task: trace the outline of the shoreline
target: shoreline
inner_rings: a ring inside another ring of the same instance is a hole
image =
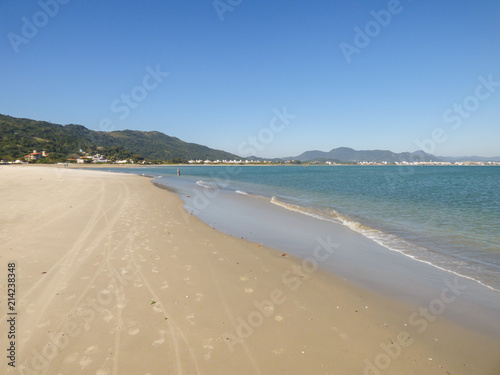
[[[347,225],[341,225],[345,228],[334,232],[344,238],[346,232],[356,232],[369,241],[357,241],[354,237],[343,242],[343,246],[355,251],[361,256],[344,256],[340,264],[321,264],[323,268],[332,273],[349,280],[364,288],[416,306],[424,304],[444,287],[444,281],[457,276],[465,281],[468,289],[461,298],[462,302],[460,306],[446,313],[446,318],[460,324],[494,337],[500,337],[500,327],[493,323],[500,312],[500,296],[495,288],[470,275],[442,266],[439,259],[428,260],[387,246],[371,236],[356,230]],[[205,222],[224,233],[239,237],[247,238],[255,242],[267,245],[279,251],[288,251],[302,258],[308,256],[301,249],[314,248],[314,242],[310,239],[294,238],[306,228],[312,228],[319,225],[315,220],[295,220],[295,230],[282,233],[281,228],[275,226],[273,222],[288,221],[288,214],[296,215],[295,211],[279,214],[271,212],[277,207],[270,208],[262,204],[258,210],[248,211],[246,204],[240,205],[241,202],[231,201],[237,205],[235,209],[230,205],[216,213],[211,207],[199,210],[190,208],[191,203],[201,198],[205,199],[206,191],[200,188],[203,184],[196,183],[196,192],[184,182],[178,186],[179,179],[166,177],[169,188],[183,199],[186,209],[191,210]],[[255,227],[254,221],[241,220],[242,211],[248,216],[257,218],[262,216],[262,222],[269,222],[271,216],[271,226],[263,225]],[[127,173],[137,174],[141,176],[147,176],[140,173],[140,168],[127,169]],[[327,236],[329,229],[323,226],[323,231],[315,234]],[[209,197],[209,206],[217,206],[218,202]],[[378,256],[362,254],[374,251],[378,246]],[[383,270],[385,276],[379,276],[372,268]],[[353,263],[359,263],[366,266],[352,267]],[[398,272],[399,268],[411,271],[409,275],[404,271]],[[240,230],[250,224],[251,230]],[[250,200],[254,197],[249,198],[248,205],[255,205]],[[295,243],[291,238],[299,239],[299,243]],[[150,170],[149,175],[154,176],[154,171]],[[358,247],[365,249],[360,254]],[[410,284],[413,279],[417,286]],[[476,319],[478,314],[484,319]],[[392,266],[387,267],[386,262]],[[188,199],[184,197],[187,193]]]
[[[373,293],[291,255],[219,232],[184,210],[182,201],[176,194],[160,189],[137,175],[73,169],[0,166],[0,191],[6,199],[2,202],[0,236],[7,253],[0,258],[5,265],[8,258],[17,262],[19,275],[19,319],[18,364],[35,370],[34,364],[49,372],[93,373],[116,370],[120,373],[165,373],[166,368],[176,372],[214,374],[223,371],[246,373],[327,373],[442,374],[496,374],[500,367],[498,357],[499,341],[441,319],[440,306],[451,309],[460,290],[453,284],[423,307],[426,313],[408,304]],[[313,260],[319,261],[337,250],[324,238]],[[57,350],[46,348],[51,341],[60,344]],[[6,333],[6,320],[2,313],[1,330]],[[70,339],[63,344],[61,332],[66,332]],[[0,368],[9,370],[3,357]]]
[[[335,236],[344,238],[343,247],[354,251],[359,255],[344,254],[340,263],[337,257],[334,263],[328,260],[321,265],[327,271],[349,280],[364,288],[416,306],[424,304],[444,287],[444,281],[457,276],[465,281],[468,290],[461,298],[460,306],[446,313],[446,318],[460,324],[494,337],[500,337],[500,328],[494,322],[500,311],[500,296],[495,288],[476,278],[442,266],[439,258],[436,264],[431,261],[387,246],[371,236],[342,224],[343,229],[334,230]],[[167,185],[183,199],[186,209],[191,211],[211,226],[229,235],[247,238],[255,242],[267,245],[279,251],[288,251],[302,258],[308,255],[302,249],[314,248],[313,238],[298,238],[298,234],[321,225],[324,229],[315,232],[316,236],[326,236],[335,225],[328,220],[330,227],[309,218],[292,220],[291,225],[295,230],[284,231],[275,223],[290,222],[290,215],[297,215],[296,210],[278,213],[275,205],[270,206],[261,203],[267,199],[250,202],[255,196],[243,194],[246,198],[236,200],[232,197],[229,206],[220,196],[215,199],[197,181],[195,186],[176,177],[165,177]],[[356,232],[369,241],[358,240],[354,237],[346,238],[346,232]],[[229,196],[226,191],[217,189],[214,195]],[[383,270],[385,276],[380,276],[373,268]],[[242,215],[255,218],[253,220],[242,220]],[[259,209],[249,210],[248,205],[259,206]],[[137,174],[139,169],[129,169],[129,173]],[[271,225],[256,225],[255,221]],[[362,265],[353,267],[356,262]],[[241,202],[248,198],[247,204]],[[477,314],[483,318],[477,320]],[[411,284],[413,280],[417,286]],[[379,255],[368,254],[372,252]]]
[[[249,239],[254,242],[266,245],[279,251],[286,251],[302,258],[308,257],[308,249],[313,249],[315,237],[332,234],[342,246],[335,259],[328,259],[320,265],[328,271],[338,276],[348,279],[362,287],[417,306],[429,302],[444,286],[444,281],[457,277],[467,286],[467,290],[461,297],[459,306],[446,314],[446,318],[495,337],[500,337],[500,330],[495,321],[500,311],[500,295],[497,290],[471,277],[397,250],[392,249],[357,231],[343,224],[325,220],[274,204],[267,199],[243,194],[234,194],[231,190],[205,190],[202,183],[194,185],[189,182],[168,177],[154,180],[175,188],[184,201],[186,209],[199,217],[205,222],[224,233]],[[476,319],[479,314],[484,319]]]

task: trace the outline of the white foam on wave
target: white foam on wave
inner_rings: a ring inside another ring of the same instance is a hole
[[[297,212],[305,215],[313,217],[317,219],[322,220],[333,222],[338,224],[342,223],[342,221],[333,216],[331,217],[326,217],[300,206],[287,203],[280,200],[274,195],[271,199],[271,203],[279,206],[291,211]]]
[[[500,292],[500,290],[489,285],[476,278],[457,272],[436,264],[431,261],[423,259],[415,254],[424,254],[429,255],[431,250],[411,243],[397,236],[365,225],[335,211],[331,209],[328,214],[316,213],[314,210],[284,202],[275,196],[271,197],[271,203],[292,211],[296,212],[319,219],[343,225],[354,231],[359,233],[380,245],[392,251],[397,252],[414,260],[424,263],[441,270],[476,282],[485,287],[496,292]]]
[[[269,198],[264,196],[248,192],[240,190],[236,190],[235,193],[253,198],[255,198],[269,202]]]
[[[209,182],[202,180],[200,180],[196,182],[196,184],[205,188],[212,189],[219,189],[220,187],[219,185],[214,182]]]
[[[394,235],[383,232],[363,225],[357,222],[347,220],[343,224],[353,230],[372,240],[378,244],[392,251],[395,251],[414,260],[424,263],[441,270],[476,282],[489,289],[500,293],[500,290],[493,287],[472,276],[468,276],[456,271],[454,271],[434,263],[432,261],[426,260],[412,253],[413,252],[417,253],[429,252],[430,250],[425,248],[408,242]]]

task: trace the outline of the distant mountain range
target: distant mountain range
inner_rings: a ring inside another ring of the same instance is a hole
[[[351,148],[344,147],[340,147],[327,152],[315,150],[305,152],[297,156],[284,158],[285,161],[296,160],[303,162],[320,161],[364,162],[374,162],[378,163],[385,162],[391,163],[400,162],[428,162],[432,161],[443,162],[450,162],[469,161],[486,162],[491,161],[496,162],[500,162],[500,156],[496,157],[479,157],[475,156],[469,157],[445,157],[437,156],[420,151],[411,152],[396,153],[386,150],[355,150]]]
[[[212,149],[202,145],[186,142],[157,131],[138,131],[130,130],[106,132],[89,130],[83,126],[71,124],[65,126],[46,122],[0,115],[0,159],[9,160],[21,159],[27,154],[35,150],[40,151],[45,150],[50,156],[49,161],[65,161],[69,157],[74,157],[80,154],[80,150],[90,153],[100,153],[107,156],[112,155],[116,158],[128,158],[164,161],[184,162],[191,159],[212,160],[224,160],[241,159],[238,156],[224,151]]]

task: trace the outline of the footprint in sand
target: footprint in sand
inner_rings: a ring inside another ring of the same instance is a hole
[[[113,319],[113,315],[109,310],[105,309],[103,309],[102,312],[104,316],[103,315],[103,319],[107,322],[108,322]]]
[[[77,354],[79,353],[74,353],[74,354],[67,356],[64,360],[64,362],[68,363],[72,363],[76,362],[76,359],[77,361],[79,355]]]
[[[275,320],[279,322],[283,320],[284,319],[283,316],[279,315],[276,315],[275,318]]]
[[[50,325],[51,321],[46,321],[48,322],[45,322],[41,324],[37,325],[37,328],[42,328],[47,326]]]
[[[245,288],[245,292],[248,293],[252,293],[255,291],[251,288]]]
[[[190,271],[192,267],[191,265],[187,265],[184,267],[186,271]]]
[[[198,302],[202,300],[200,299],[202,299],[204,295],[203,294],[198,292],[197,294],[196,292],[196,297],[195,301]]]
[[[159,273],[159,269],[158,271],[157,267],[154,267],[152,270],[153,273]]]
[[[137,328],[132,328],[134,329],[130,329],[128,332],[129,335],[133,336],[139,333],[141,331]]]
[[[93,345],[91,346],[90,347],[86,349],[84,353],[87,355],[89,355],[93,354],[97,352],[97,350],[96,346]]]
[[[167,282],[168,281],[164,281],[162,286],[159,288],[163,290],[163,289],[167,289],[169,286]]]
[[[214,347],[211,345],[213,342],[213,338],[209,338],[211,339],[206,340],[204,345],[203,348],[207,350],[207,352],[204,356],[204,359],[207,360],[211,358],[211,354],[213,350]]]
[[[156,340],[151,344],[155,347],[156,347],[164,343],[165,339],[165,331],[161,330],[158,332],[160,335],[160,339]]]
[[[87,356],[83,356],[79,363],[81,367],[81,369],[83,369],[92,363],[92,360]]]
[[[246,276],[240,276],[240,281],[248,281],[248,277]]]
[[[129,274],[130,272],[130,268],[128,265],[127,267],[121,268],[120,271],[121,275],[125,276]],[[111,278],[115,275],[111,274],[110,277]]]
[[[187,316],[186,315],[186,319],[188,320],[188,322],[193,326],[197,324],[193,322],[195,321],[193,321],[195,317],[194,316],[192,313],[191,315]]]
[[[132,336],[137,335],[140,331],[139,327],[138,329],[135,322],[128,322],[127,325],[128,334]]]

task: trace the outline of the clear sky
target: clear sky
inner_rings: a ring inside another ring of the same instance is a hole
[[[317,0],[199,0],[97,1],[63,0],[21,1],[7,0],[0,4],[0,113],[61,124],[76,123],[95,130],[157,130],[184,140],[246,156],[251,153],[264,157],[295,156],[307,150],[319,149],[324,151],[343,146],[359,149],[387,149],[397,152],[425,149],[437,155],[454,156],[475,155],[500,156],[500,0],[428,0],[355,1]]]

